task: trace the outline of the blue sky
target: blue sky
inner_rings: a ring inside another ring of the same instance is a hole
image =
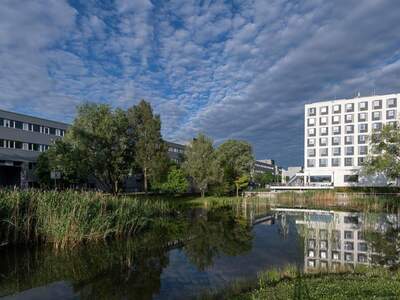
[[[164,138],[182,143],[200,132],[210,135],[217,144],[228,138],[245,139],[252,143],[257,158],[273,158],[285,166],[303,164],[303,104],[316,100],[355,96],[358,90],[363,94],[400,92],[400,0],[334,0],[286,1],[282,0],[202,1],[180,0],[165,1],[135,0],[93,1],[36,0],[28,1],[2,0],[0,6],[0,108],[68,122],[72,121],[76,106],[85,101],[108,103],[115,107],[127,108],[142,99],[150,101],[162,118]]]

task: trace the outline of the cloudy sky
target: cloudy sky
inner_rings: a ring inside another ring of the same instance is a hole
[[[283,166],[303,164],[303,104],[311,101],[354,96],[359,91],[363,94],[400,92],[400,0],[394,0],[292,0],[234,0],[230,1],[154,0],[77,1],[51,0],[1,0],[0,8],[0,108],[68,122],[73,120],[76,105],[85,101],[107,103],[115,107],[127,108],[142,99],[150,101],[162,118],[164,138],[182,143],[201,131],[209,135],[218,143],[230,138],[247,140],[252,143],[257,158],[273,158]]]

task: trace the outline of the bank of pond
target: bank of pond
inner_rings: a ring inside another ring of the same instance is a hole
[[[400,298],[399,263],[399,215],[398,199],[392,196],[337,199],[320,195],[290,195],[277,199],[199,198],[189,197],[179,198],[120,196],[116,197],[99,193],[68,191],[63,192],[30,190],[22,191],[1,190],[0,196],[0,297],[7,299],[167,299],[215,298],[254,299],[297,299]]]

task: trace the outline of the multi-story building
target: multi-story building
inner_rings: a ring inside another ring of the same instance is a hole
[[[18,186],[27,187],[35,181],[35,177],[33,171],[37,158],[41,152],[46,151],[51,144],[57,139],[63,137],[68,127],[68,124],[43,119],[6,111],[0,110],[0,186]]]
[[[17,186],[26,187],[34,185],[36,181],[34,169],[36,161],[40,153],[46,151],[55,140],[64,136],[70,125],[65,123],[48,120],[17,113],[0,110],[0,186]],[[185,146],[175,143],[167,142],[168,154],[171,159],[177,163],[182,163]],[[130,184],[136,188],[138,184]]]
[[[384,124],[395,124],[399,118],[398,101],[400,94],[385,95],[317,102],[305,105],[305,122],[304,159],[305,165],[304,176],[305,184],[327,184],[337,186],[357,185],[362,186],[383,186],[389,184],[384,175],[368,176],[361,176],[360,170],[370,150],[369,138],[372,133],[378,133]]]
[[[264,173],[269,172],[273,174],[274,175],[280,175],[282,170],[282,168],[278,167],[274,160],[270,159],[266,159],[262,160],[257,160],[254,162],[253,173]]]

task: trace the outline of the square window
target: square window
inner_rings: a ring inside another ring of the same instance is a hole
[[[313,267],[311,268],[315,267],[316,263],[315,265],[315,260],[308,260],[308,267]]]
[[[309,118],[307,122],[308,126],[315,126],[315,118]]]
[[[360,242],[359,244],[358,242],[358,251],[360,251],[364,252],[368,251],[368,244],[364,242]]]
[[[315,157],[316,155],[316,151],[313,147],[312,149],[308,149],[307,152],[308,157]]]
[[[344,231],[344,238],[347,239],[353,239],[353,231]]]
[[[349,104],[345,104],[345,111],[348,112],[353,112],[354,110],[354,104],[352,103],[347,103]]]
[[[339,124],[340,122],[340,115],[336,115],[332,116],[332,124]]]
[[[376,111],[372,112],[372,119],[373,121],[377,121],[381,120],[381,112],[379,111]]]
[[[353,261],[353,254],[351,253],[345,253],[344,255],[345,261]]]
[[[321,127],[320,130],[320,135],[324,136],[327,135],[328,135],[328,127]]]
[[[341,111],[341,105],[337,104],[335,105],[333,105],[333,113],[340,113]]]
[[[309,128],[308,131],[308,136],[312,137],[316,135],[316,129],[314,128]]]
[[[364,165],[366,161],[366,157],[358,157],[358,166],[363,166]]]
[[[357,154],[362,155],[367,155],[368,153],[368,146],[359,146],[359,153]]]
[[[374,123],[372,124],[372,128],[374,131],[378,131],[382,130],[382,123]]]
[[[328,114],[328,106],[322,106],[324,107],[320,107],[320,113],[321,115],[325,115]]]
[[[345,116],[345,123],[352,123],[353,121],[353,115],[352,114],[348,114],[346,115]]]
[[[345,147],[345,155],[354,155],[354,147],[352,146],[348,146],[350,147]]]
[[[362,111],[368,110],[368,102],[364,101],[365,102],[360,102],[359,105],[359,110]]]
[[[310,108],[308,110],[308,116],[315,116],[316,114],[316,108],[314,107]]]
[[[308,250],[308,257],[314,258],[315,256],[315,251],[313,250]]]
[[[319,145],[322,146],[327,146],[328,144],[328,138],[320,138],[319,141]]]
[[[359,133],[367,133],[368,131],[368,124],[360,124],[358,125],[359,129]]]
[[[345,160],[345,166],[353,166],[353,158],[351,157],[346,157]]]
[[[350,251],[354,250],[354,243],[352,242],[347,242],[347,240],[344,244],[344,250],[346,250]]]
[[[327,251],[323,250],[321,250],[320,253],[320,258],[323,259],[327,259]]]
[[[320,117],[320,125],[327,125],[328,121],[328,118],[326,117]]]
[[[340,158],[332,158],[332,167],[340,167]]]
[[[373,107],[373,109],[381,109],[382,107],[382,100],[374,100],[372,105]]]
[[[365,135],[359,135],[358,138],[358,144],[366,144],[367,140],[367,137],[369,136]]]
[[[319,151],[320,156],[328,156],[328,148],[320,148]]]
[[[315,167],[315,159],[307,159],[307,167],[312,168],[310,167]]]
[[[307,139],[307,145],[310,147],[315,146],[315,138],[309,138],[311,139]]]
[[[326,240],[321,240],[320,243],[320,249],[327,249],[328,247],[328,241]]]
[[[340,145],[340,137],[334,136],[336,137],[332,137],[332,145]]]
[[[368,258],[367,255],[363,254],[358,254],[358,262],[361,263],[366,263],[368,262]]]
[[[328,165],[328,160],[326,159],[319,159],[319,166],[322,167],[327,167]]]
[[[339,147],[333,147],[332,150],[332,155],[335,156],[340,156],[341,154],[341,148]]]
[[[315,243],[315,239],[309,239],[308,242],[308,248],[314,249],[316,245]]]
[[[345,136],[345,144],[348,145],[352,145],[353,143],[353,136]]]
[[[333,126],[332,129],[332,133],[333,135],[337,135],[341,134],[341,126]]]
[[[358,122],[366,122],[367,120],[367,113],[359,113],[358,116]]]
[[[395,119],[396,117],[396,110],[387,110],[386,115],[386,119],[390,120],[391,119]]]
[[[387,108],[392,108],[397,107],[397,99],[395,98],[389,98],[391,99],[387,99]]]
[[[346,134],[350,134],[354,133],[354,125],[346,125],[345,128]]]
[[[340,260],[340,252],[336,251],[332,251],[332,259],[335,260]]]

